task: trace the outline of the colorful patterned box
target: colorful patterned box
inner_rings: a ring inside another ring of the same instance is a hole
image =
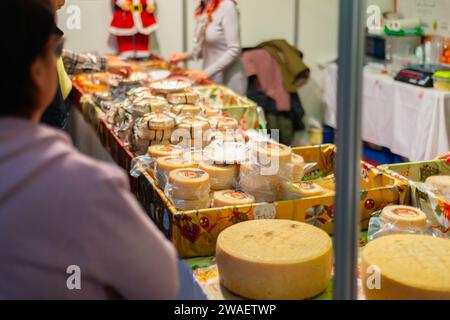
[[[219,233],[231,225],[244,221],[255,219],[288,219],[310,223],[321,228],[329,233],[333,232],[334,195],[330,195],[270,203],[263,203],[234,207],[227,207],[185,212],[178,212],[173,206],[161,190],[157,188],[150,176],[146,174],[139,179],[138,197],[152,219],[164,233],[173,243],[178,250],[180,257],[185,258],[211,256],[215,254],[216,241]],[[389,177],[370,165],[362,164],[361,221],[361,228],[366,230],[371,213],[379,210],[390,204],[397,204],[402,202],[408,185]],[[333,178],[323,178],[333,173],[334,155],[335,146],[329,145],[301,148],[293,150],[304,157],[306,162],[317,162],[316,166],[307,179],[320,178],[314,182],[326,188],[333,188]]]
[[[438,228],[442,232],[450,237],[450,200],[431,192],[420,185],[430,176],[441,175],[450,175],[450,163],[442,160],[410,163],[380,166],[379,168],[399,181],[402,181],[409,184],[410,188],[408,195],[405,199],[405,204],[411,205],[419,208],[426,213],[434,228]]]

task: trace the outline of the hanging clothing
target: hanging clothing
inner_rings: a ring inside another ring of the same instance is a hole
[[[279,111],[291,111],[291,97],[284,87],[283,78],[280,68],[276,60],[271,55],[269,52],[263,49],[255,49],[253,50],[248,50],[243,53],[242,58],[246,74],[247,77],[256,76],[257,80],[255,84],[258,90],[261,91],[276,102],[276,109]]]
[[[303,86],[308,81],[310,74],[310,69],[305,64],[303,60],[303,53],[296,48],[292,46],[285,40],[274,40],[266,42],[256,46],[269,52],[279,65],[283,78],[285,88],[287,91],[292,93],[297,91],[299,87]]]

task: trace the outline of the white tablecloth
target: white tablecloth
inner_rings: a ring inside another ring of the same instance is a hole
[[[450,150],[450,93],[442,92],[432,89],[426,89],[395,81],[392,77],[375,74],[365,68],[364,76],[362,135],[364,141],[389,148],[394,153],[414,161],[430,160],[441,154]],[[324,120],[326,125],[336,128],[337,98],[337,64],[331,64],[325,69],[324,86]]]

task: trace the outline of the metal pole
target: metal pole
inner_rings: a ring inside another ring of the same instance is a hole
[[[299,48],[299,34],[300,16],[299,10],[300,6],[300,0],[294,0],[294,42],[293,42],[295,47],[298,48]]]
[[[362,96],[364,43],[366,0],[340,0],[339,65],[338,90],[338,118],[336,182],[337,193],[335,211],[335,233],[334,237],[335,263],[334,292],[334,299],[341,300],[353,300],[357,298],[357,267],[360,214],[360,164],[362,152],[361,131],[362,112],[361,107]]]
[[[183,52],[188,52],[188,40],[189,36],[188,27],[187,4],[186,0],[181,0],[182,2],[182,48]],[[184,63],[184,66],[187,67],[187,63]]]

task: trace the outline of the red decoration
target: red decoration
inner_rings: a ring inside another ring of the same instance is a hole
[[[118,51],[123,58],[146,58],[150,56],[149,45],[149,35],[156,30],[158,26],[155,14],[154,15],[155,5],[154,0],[113,0],[114,8],[113,18],[110,27],[110,32],[117,37]]]

